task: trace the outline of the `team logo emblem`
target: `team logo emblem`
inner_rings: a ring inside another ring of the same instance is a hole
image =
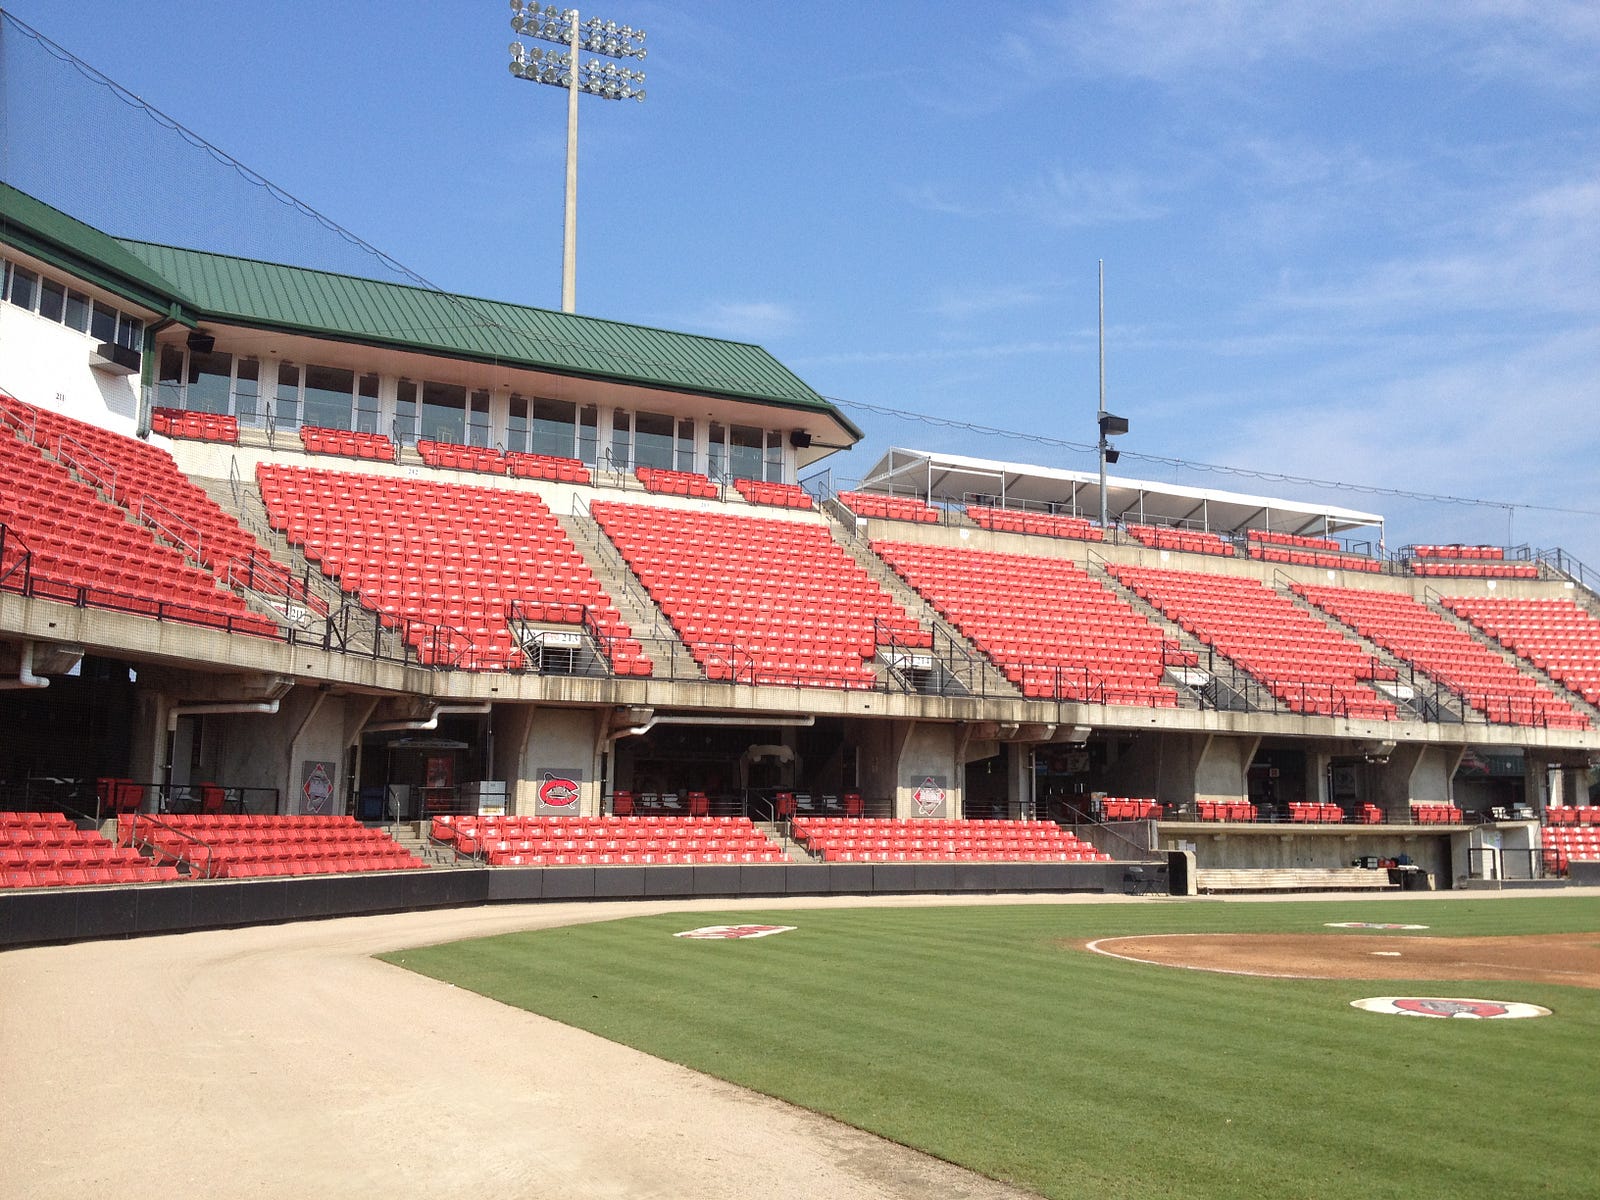
[[[920,815],[926,817],[931,815],[943,805],[946,799],[946,791],[936,783],[932,777],[928,777],[912,794],[913,801]]]
[[[578,784],[573,780],[547,774],[538,790],[538,799],[540,803],[557,808],[567,807],[577,802],[580,795]]]
[[[707,940],[726,940],[764,937],[783,932],[791,931],[796,927],[769,925],[750,924],[733,926],[712,926],[676,933],[674,937]]]
[[[1550,1015],[1550,1010],[1537,1005],[1515,1002],[1465,998],[1431,997],[1375,997],[1353,1001],[1351,1006],[1372,1012],[1433,1018],[1500,1019],[1530,1018]]]

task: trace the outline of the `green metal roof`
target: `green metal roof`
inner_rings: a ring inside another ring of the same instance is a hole
[[[0,182],[0,239],[73,275],[143,307],[175,317],[187,324],[195,323],[184,293],[114,238],[6,184]]]
[[[862,435],[838,410],[759,346],[639,326],[435,291],[425,288],[123,239],[119,244],[189,298],[202,313],[219,320],[385,346],[775,404],[825,413],[858,438]]]

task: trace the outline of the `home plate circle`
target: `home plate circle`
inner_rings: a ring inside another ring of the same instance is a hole
[[[1324,927],[1350,929],[1387,930],[1424,930],[1430,927],[1426,925],[1413,924],[1366,922],[1327,922]]]
[[[710,926],[677,933],[672,936],[682,938],[712,940],[723,940],[757,938],[790,931],[797,927],[770,925],[759,925],[752,924],[732,926]]]
[[[1366,1011],[1394,1015],[1405,1015],[1438,1018],[1498,1019],[1532,1018],[1551,1015],[1551,1010],[1538,1005],[1516,1002],[1463,998],[1429,997],[1371,997],[1352,1001],[1351,1006]]]

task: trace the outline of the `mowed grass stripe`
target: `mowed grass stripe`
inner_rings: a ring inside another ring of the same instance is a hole
[[[1430,936],[1473,936],[1600,930],[1600,901],[1537,898],[1514,901],[949,907],[654,916],[401,952],[389,960],[829,1115],[1049,1196],[1395,1196],[1435,1194],[1591,1195],[1585,1081],[1600,1048],[1600,996],[1584,989],[1514,985],[1266,980],[1143,966],[1067,948],[1089,938],[1160,932],[1319,932],[1329,919],[1428,923]],[[1375,1016],[1347,1007],[1354,996],[1403,993],[1491,995],[1548,1005],[1557,1018],[1522,1022],[1433,1021]],[[690,942],[670,935],[694,925],[748,923],[796,924],[797,932],[746,942]],[[1495,1126],[1515,1128],[1515,1138],[1484,1137]]]

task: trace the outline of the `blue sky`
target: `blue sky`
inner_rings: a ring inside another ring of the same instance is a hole
[[[583,99],[578,308],[587,314],[757,341],[845,409],[869,434],[863,449],[835,460],[839,478],[857,476],[891,443],[1090,468],[1090,455],[884,415],[860,404],[1086,442],[1094,437],[1096,260],[1106,261],[1109,408],[1131,418],[1123,474],[1331,502],[1388,515],[1391,542],[1463,540],[1562,547],[1600,569],[1600,5],[1562,0],[1272,4],[1235,0],[956,4],[615,1],[595,13],[649,30],[645,104]],[[440,287],[555,308],[558,304],[565,93],[514,79],[507,70],[510,10],[502,0],[337,4],[263,0],[240,10],[211,4],[110,0],[83,9],[53,0],[12,0],[11,11],[226,151]],[[83,160],[145,152],[163,163],[109,195],[94,175],[52,201],[100,224],[97,205],[180,215],[171,235],[145,224],[114,231],[373,273],[330,235],[209,163],[199,197],[181,185],[200,157],[155,130],[59,147]],[[1182,468],[1139,455],[1507,503],[1510,508],[1442,504]],[[4,170],[19,181],[29,100],[12,95]]]

